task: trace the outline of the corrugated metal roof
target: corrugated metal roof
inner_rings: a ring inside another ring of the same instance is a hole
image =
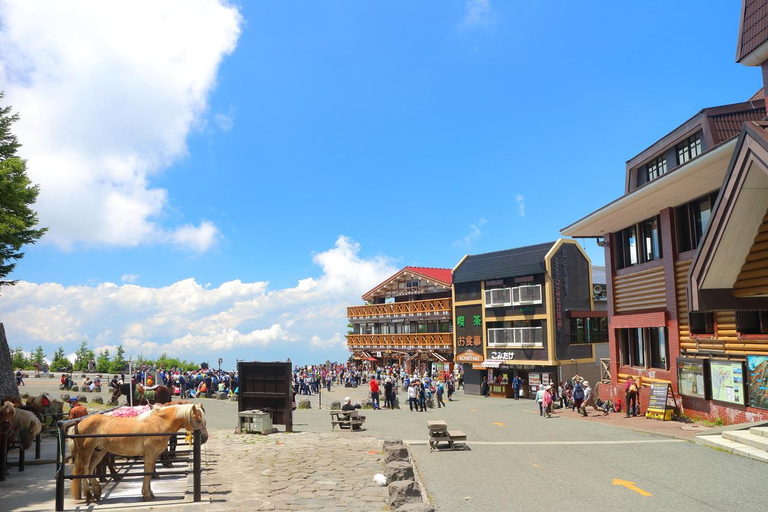
[[[544,257],[556,242],[548,242],[540,244],[500,251],[468,256],[453,272],[453,283],[460,283],[520,276],[541,273],[546,271]]]
[[[716,145],[737,136],[740,132],[744,122],[749,121],[760,121],[765,117],[766,113],[765,107],[760,107],[731,113],[709,116]]]
[[[736,62],[739,62],[766,41],[768,41],[768,0],[744,0],[742,11],[742,19],[740,25],[737,54]]]

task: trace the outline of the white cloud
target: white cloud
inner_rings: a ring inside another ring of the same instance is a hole
[[[125,274],[121,276],[121,281],[125,283],[132,283],[136,282],[139,277],[139,275],[135,274]]]
[[[200,252],[211,247],[218,238],[218,229],[207,221],[175,227],[161,224],[167,213],[168,191],[151,186],[151,177],[186,155],[186,136],[202,120],[221,60],[235,49],[242,21],[239,12],[223,0],[186,0],[115,2],[89,1],[69,2],[27,0],[0,3],[0,90],[6,90],[5,101],[22,115],[14,130],[23,145],[19,154],[28,160],[29,177],[42,187],[37,205],[41,225],[51,228],[45,239],[65,249],[77,245],[132,246],[153,243],[176,243]]]
[[[487,26],[492,24],[495,18],[493,8],[489,0],[465,0],[465,15],[462,24],[469,27]]]
[[[128,355],[158,356],[163,352],[186,359],[207,358],[231,350],[240,353],[250,350],[282,350],[293,359],[314,351],[333,351],[342,360],[347,352],[343,332],[347,323],[345,307],[361,303],[361,295],[397,271],[388,257],[380,256],[367,258],[360,255],[360,245],[348,237],[339,236],[333,248],[312,255],[312,260],[320,269],[320,276],[300,279],[294,287],[271,290],[265,281],[251,282],[231,281],[214,288],[204,286],[190,278],[157,289],[131,284],[100,283],[94,286],[64,286],[54,283],[36,284],[24,281],[4,290],[0,311],[11,346],[17,346],[13,339],[23,339],[27,351],[43,343],[47,352],[53,353],[58,344],[73,352],[83,339],[89,339],[96,353],[107,347],[113,356],[117,344],[123,344]]]
[[[468,246],[482,235],[481,227],[487,222],[485,218],[481,218],[476,224],[471,224],[469,233],[464,237],[460,240],[455,241],[453,245],[457,247],[460,246]]]
[[[216,125],[221,131],[225,132],[229,131],[233,128],[235,115],[233,109],[230,109],[230,113],[226,114],[219,112],[215,114],[213,118]]]
[[[516,202],[518,207],[518,213],[520,217],[525,217],[525,199],[523,195],[521,194],[516,194],[515,199]]]

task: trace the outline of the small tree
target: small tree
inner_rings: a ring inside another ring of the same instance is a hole
[[[51,365],[51,369],[54,371],[65,371],[73,365],[70,360],[65,356],[63,348],[59,346],[53,356],[53,359]]]
[[[24,369],[29,365],[29,361],[21,347],[19,347],[14,350],[12,358],[12,365],[15,370],[19,368]]]
[[[111,373],[115,373],[118,374],[126,371],[127,362],[125,359],[125,354],[123,346],[119,345],[116,350],[116,354],[111,364]]]
[[[10,129],[12,124],[18,120],[18,114],[10,115],[11,107],[0,108],[0,287],[4,285],[13,285],[17,281],[5,281],[4,278],[14,270],[17,261],[23,257],[22,246],[35,243],[45,233],[47,229],[31,229],[38,223],[37,214],[31,207],[37,199],[39,188],[31,183],[26,174],[26,162],[16,156],[16,151],[20,145],[17,139]],[[0,100],[4,96],[0,92]]]
[[[32,353],[31,361],[33,365],[37,364],[38,368],[42,368],[45,361],[46,354],[44,352],[43,348],[40,344]]]
[[[95,357],[94,351],[88,348],[88,341],[84,339],[81,343],[80,347],[76,352],[76,360],[74,369],[78,371],[86,371],[88,366],[88,362],[94,359]]]
[[[110,373],[111,369],[111,364],[110,357],[108,349],[106,348],[100,351],[96,361],[96,372],[101,373]]]

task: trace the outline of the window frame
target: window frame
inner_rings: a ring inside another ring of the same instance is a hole
[[[702,154],[703,151],[702,146],[702,132],[697,132],[675,145],[677,160],[677,166],[684,164]]]
[[[668,172],[668,169],[666,157],[662,154],[654,158],[647,163],[644,166],[648,183],[664,175]]]
[[[742,335],[768,334],[768,310],[750,310],[748,311],[736,311],[736,328],[738,333]],[[748,315],[757,317],[752,320],[753,326],[756,322],[756,327],[746,325]]]
[[[689,313],[688,325],[689,327],[689,333],[695,335],[715,335],[715,315],[711,312],[697,312],[693,311]]]
[[[620,352],[621,365],[644,369],[662,370],[666,371],[670,370],[669,361],[669,336],[667,327],[641,327],[639,328],[623,328],[617,329],[617,335]],[[656,344],[656,350],[653,349]]]
[[[614,234],[616,240],[619,247],[615,252],[615,269],[620,269],[634,266],[645,263],[662,259],[664,255],[663,250],[660,215],[643,220],[619,231]],[[646,236],[647,224],[655,224],[655,230],[651,228],[652,235]],[[628,242],[634,237],[634,244]],[[648,245],[648,240],[651,240],[650,248]],[[651,249],[649,258],[649,248]]]
[[[720,191],[719,189],[708,194],[699,197],[689,202],[675,208],[675,218],[677,238],[677,250],[678,254],[696,249],[703,238],[703,236],[709,224],[709,220]],[[709,215],[707,219],[706,225],[701,223],[701,205],[705,200],[709,202]]]

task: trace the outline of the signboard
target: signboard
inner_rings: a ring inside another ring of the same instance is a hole
[[[514,359],[514,352],[510,351],[494,351],[496,352],[491,352],[490,355],[491,359],[505,360],[509,360]]]
[[[455,356],[454,361],[458,363],[480,363],[484,361],[483,355],[476,352],[472,350],[467,350],[462,352]]]
[[[529,383],[529,390],[532,392],[536,391],[541,385],[541,373],[529,373],[528,377]]]
[[[693,359],[677,358],[678,389],[681,395],[706,399],[710,398],[707,384],[708,374],[708,360],[704,359]]]
[[[747,364],[749,380],[749,405],[757,408],[768,409],[768,356],[747,356]]]
[[[645,414],[647,418],[651,418],[660,419],[664,421],[670,420],[673,411],[669,409],[668,403],[670,396],[674,399],[671,384],[652,384],[648,408]],[[675,406],[678,404],[675,400]]]
[[[740,361],[710,360],[710,369],[712,392],[712,399],[724,402],[743,405],[745,404],[744,382],[744,363]]]

